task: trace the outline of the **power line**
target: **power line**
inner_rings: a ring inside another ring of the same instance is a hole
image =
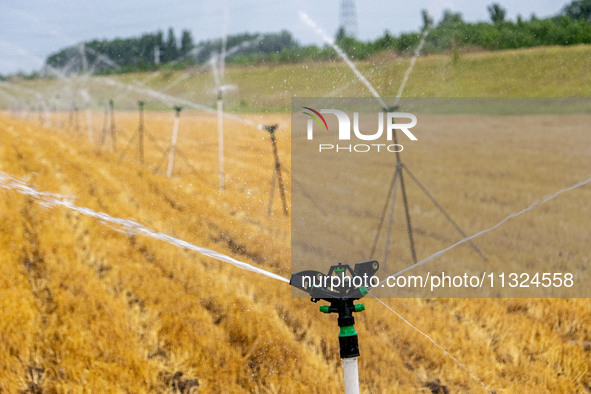
[[[340,13],[340,28],[344,29],[345,35],[349,37],[356,37],[358,31],[356,11],[355,7],[354,0],[341,0]]]

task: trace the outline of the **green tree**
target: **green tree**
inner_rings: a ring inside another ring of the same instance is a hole
[[[434,21],[433,18],[429,15],[427,10],[425,9],[424,8],[421,12],[423,23],[422,29],[423,31],[428,29],[432,27]]]
[[[574,0],[563,9],[563,14],[573,19],[580,19],[585,20],[591,22],[591,0]]]
[[[181,47],[180,49],[181,55],[185,55],[191,51],[194,47],[194,44],[193,39],[191,34],[189,30],[184,30],[182,31],[181,40]]]
[[[395,47],[396,41],[388,31],[385,31],[384,36],[380,38],[377,39],[373,44],[373,46],[376,52],[386,50],[394,49]]]
[[[345,28],[342,26],[341,25],[337,31],[336,37],[336,42],[342,41],[346,36]]]
[[[487,7],[491,21],[495,24],[499,24],[504,22],[505,21],[506,11],[501,5],[497,3],[493,3]]]
[[[167,38],[164,49],[163,58],[163,62],[169,62],[175,60],[178,56],[178,50],[177,43],[172,26],[168,31]]]
[[[453,27],[459,25],[463,23],[463,21],[462,17],[460,13],[455,13],[448,9],[445,9],[443,15],[442,19],[439,23],[439,27]]]

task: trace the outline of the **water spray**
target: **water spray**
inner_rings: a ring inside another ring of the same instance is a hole
[[[148,237],[162,241],[174,246],[195,252],[200,254],[232,265],[240,269],[250,271],[284,283],[289,283],[288,279],[272,272],[235,259],[208,248],[202,247],[148,227],[134,220],[121,218],[110,215],[104,212],[96,211],[90,208],[76,205],[73,201],[73,197],[50,192],[40,191],[28,185],[23,179],[10,176],[10,175],[0,171],[0,190],[11,190],[21,194],[29,196],[34,199],[37,203],[46,208],[62,207],[77,212],[82,215],[96,219],[97,221],[113,230],[128,236],[135,235]]]
[[[358,359],[360,355],[358,341],[358,335],[355,330],[353,313],[364,311],[366,306],[354,303],[369,293],[371,279],[379,268],[379,263],[375,260],[355,264],[354,270],[347,264],[339,264],[331,266],[327,274],[312,270],[299,271],[291,275],[290,285],[304,291],[310,295],[312,302],[316,303],[321,300],[327,301],[330,305],[320,305],[320,312],[329,314],[334,313],[338,314],[337,322],[340,329],[338,336],[340,349],[340,356],[343,366],[345,389],[345,394],[359,394]]]
[[[387,105],[377,91],[365,77],[357,68],[340,47],[336,45],[333,39],[326,34],[305,12],[299,11],[298,13],[301,20],[314,30],[324,41],[324,42],[332,47],[335,51],[350,68],[356,76],[368,89],[378,101],[382,108],[386,108]]]

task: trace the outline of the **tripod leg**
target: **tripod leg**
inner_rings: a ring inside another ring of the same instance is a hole
[[[373,259],[374,257],[377,245],[385,218],[389,204],[391,195],[397,180],[398,174],[398,169],[396,169],[392,178],[387,194],[382,212],[379,225],[378,230],[374,239],[370,255],[370,259]]]
[[[152,142],[161,153],[167,152],[169,151],[167,150],[171,148],[163,149],[162,146],[160,144],[152,134],[146,129],[145,128],[144,133]]]
[[[315,201],[309,193],[297,180],[290,172],[290,171],[284,168],[283,170],[287,173],[291,180],[291,184],[297,189],[324,215],[326,215],[326,213],[324,209]]]
[[[404,180],[402,170],[403,162],[402,164],[401,158],[400,151],[396,151],[396,167],[399,172],[401,189],[402,193],[403,200],[406,219],[407,225],[407,230],[409,238],[411,254],[412,254],[413,261],[416,265],[417,261],[411,222],[410,216]],[[396,131],[394,130],[393,134],[393,138],[394,144],[398,144]]]
[[[293,186],[294,186],[299,190],[300,190],[303,195],[319,210],[322,215],[326,215],[326,211],[318,204],[301,184],[292,176],[291,178],[291,182]]]
[[[137,135],[133,135],[131,139],[130,138],[124,149],[119,159],[119,164],[124,159],[129,149],[134,142],[137,137]]]
[[[165,162],[167,154],[169,153],[170,147],[163,151],[162,156],[159,162],[155,168],[154,171],[154,173],[158,172],[163,163]]]
[[[191,163],[178,146],[176,148],[176,152],[185,162],[190,168],[193,172],[193,173],[197,174],[197,170],[196,169]]]
[[[286,216],[288,215],[288,210],[286,198],[284,185],[282,176],[281,171],[281,167],[279,162],[278,161],[276,165],[276,169],[275,173],[277,174],[278,182],[279,189],[282,202],[283,211]]]
[[[101,135],[99,139],[98,145],[101,146],[105,143],[106,139],[107,132],[108,128],[108,113],[107,109],[105,109],[104,114],[104,120],[103,127]],[[61,122],[60,125],[61,127]]]
[[[463,238],[467,238],[467,236],[461,228],[451,217],[437,201],[429,192],[419,181],[408,168],[406,165],[402,165],[411,178],[423,192],[439,210],[448,221],[453,225],[456,230]],[[487,258],[479,248],[470,240],[469,242],[472,248],[481,258],[484,262],[488,262]]]
[[[382,266],[386,267],[389,252],[390,240],[394,219],[395,203],[397,188],[398,183],[394,182],[392,193],[392,199],[391,210],[390,214],[387,234],[385,247],[384,258]],[[401,173],[401,168],[397,167],[396,172],[397,176],[400,171]],[[396,175],[394,179],[396,180]]]
[[[400,182],[405,212],[407,225],[407,229],[409,238],[411,252],[414,264],[416,264],[417,260],[415,248],[413,235],[410,215],[408,207],[408,203],[402,170],[400,168]],[[403,166],[402,161],[396,164],[401,167]]]
[[[271,184],[270,195],[268,207],[267,212],[269,216],[271,215],[274,192],[275,184],[277,173],[275,170],[273,173]]]

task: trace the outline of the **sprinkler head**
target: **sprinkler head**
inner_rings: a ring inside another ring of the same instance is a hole
[[[368,293],[370,280],[379,268],[379,263],[374,260],[355,264],[353,269],[347,264],[339,263],[330,267],[328,274],[324,274],[318,271],[310,270],[300,271],[291,275],[290,285],[291,285],[310,294],[312,301],[316,302],[321,299],[329,301],[337,299],[346,300],[356,300],[362,298]]]
[[[366,261],[368,262],[357,263],[353,269],[348,265],[339,263],[330,267],[328,274],[325,275],[317,271],[310,270],[293,273],[289,284],[310,294],[312,303],[323,299],[331,304],[319,306],[320,312],[329,314],[334,313],[338,314],[337,322],[340,329],[339,335],[340,355],[342,359],[359,357],[358,335],[354,328],[354,319],[353,314],[365,310],[365,306],[361,304],[355,304],[354,301],[358,300],[368,294],[368,286],[379,267],[379,263],[375,261]]]
[[[384,112],[393,112],[398,110],[400,106],[398,105],[393,105],[395,106],[385,107],[383,108]]]
[[[270,134],[274,134],[279,125],[278,124],[268,125],[261,125],[263,124],[259,125],[259,129],[268,131]]]

